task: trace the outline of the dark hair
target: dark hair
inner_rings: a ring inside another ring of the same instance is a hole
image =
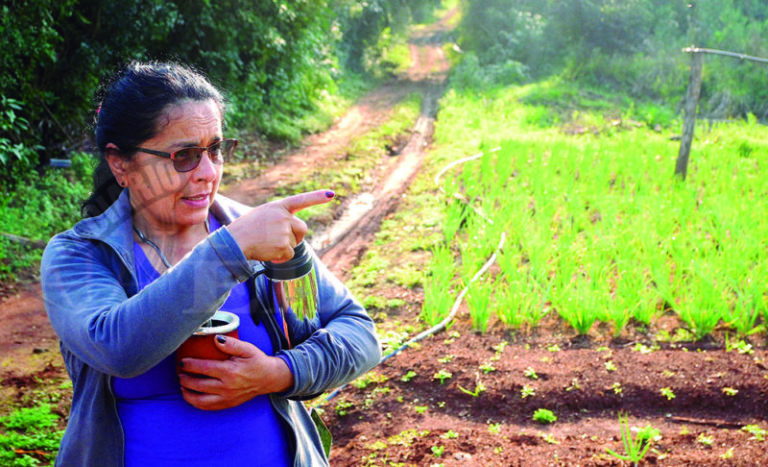
[[[131,149],[156,136],[160,129],[169,107],[185,100],[199,101],[214,100],[224,117],[224,98],[218,89],[211,84],[203,74],[187,66],[172,62],[131,62],[105,87],[97,115],[95,130],[96,143],[100,156],[100,161],[94,172],[94,191],[81,207],[82,217],[91,217],[103,213],[118,197],[122,190],[111,171],[105,157],[106,145],[111,143],[120,148],[122,157],[128,158],[132,157]]]

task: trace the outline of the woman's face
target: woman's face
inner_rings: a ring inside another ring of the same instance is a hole
[[[174,169],[172,160],[138,151],[127,164],[124,181],[130,190],[131,202],[134,212],[134,221],[151,229],[173,233],[191,226],[202,224],[206,219],[221,179],[223,166],[212,162],[208,153],[204,153],[198,166],[189,172],[179,173]],[[166,113],[167,120],[162,122],[163,126],[155,137],[142,143],[141,148],[171,153],[186,147],[206,147],[222,139],[222,124],[220,110],[213,100],[201,101],[186,101],[170,107]]]

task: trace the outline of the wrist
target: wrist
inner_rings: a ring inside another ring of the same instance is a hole
[[[273,356],[269,358],[272,362],[273,368],[272,373],[274,386],[271,392],[278,393],[289,391],[294,386],[294,376],[289,364],[282,358]]]

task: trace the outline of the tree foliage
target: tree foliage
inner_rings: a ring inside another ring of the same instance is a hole
[[[689,45],[728,50],[768,58],[768,44],[763,40],[768,34],[768,3],[757,0],[723,0],[719,2],[679,0],[463,0],[464,16],[460,29],[460,45],[478,64],[478,74],[484,70],[500,79],[522,72],[529,79],[555,74],[577,81],[624,90],[633,96],[676,102],[684,95],[690,58],[680,50]],[[764,84],[766,70],[764,66],[720,57],[708,57],[705,62],[705,74],[702,92],[702,111],[712,117],[721,118],[752,113],[768,119],[768,88]],[[498,67],[505,63],[511,72],[499,74]]]
[[[179,60],[202,70],[230,96],[230,124],[270,138],[296,140],[303,130],[300,117],[314,111],[317,98],[323,92],[333,93],[345,67],[365,74],[377,61],[365,59],[376,55],[382,33],[404,32],[413,19],[437,4],[437,0],[317,0],[215,0],[7,0],[0,9],[0,56],[4,65],[0,73],[0,176],[8,178],[14,168],[33,166],[39,154],[41,162],[65,155],[85,141],[97,106],[96,91],[120,66],[133,59]]]

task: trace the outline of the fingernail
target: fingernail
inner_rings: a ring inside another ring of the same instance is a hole
[[[218,342],[224,344],[226,341],[226,336],[222,335],[217,335],[216,338]]]
[[[332,191],[327,191],[325,194],[327,198],[333,198],[335,195],[336,194]]]

